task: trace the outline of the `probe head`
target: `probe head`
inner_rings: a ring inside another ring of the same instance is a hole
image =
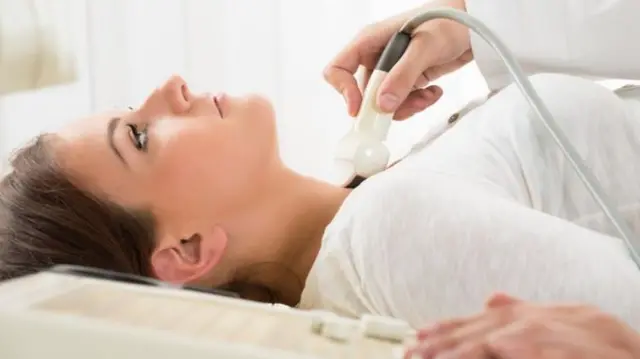
[[[365,133],[353,130],[341,139],[337,147],[337,151],[334,162],[334,171],[339,178],[340,183],[347,183],[357,176],[366,178],[376,174],[386,169],[390,158],[390,152],[384,143],[378,139]]]

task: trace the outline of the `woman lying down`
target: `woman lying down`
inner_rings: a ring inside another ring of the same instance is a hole
[[[5,177],[0,188],[0,276],[7,279],[59,263],[84,265],[154,277],[170,282],[235,289],[249,299],[276,302],[305,309],[322,308],[348,316],[372,313],[402,318],[417,328],[447,318],[470,315],[480,310],[491,293],[502,291],[532,302],[575,302],[596,305],[640,330],[640,273],[606,219],[515,87],[508,87],[459,120],[434,141],[381,174],[372,177],[353,190],[328,184],[296,173],[283,165],[278,153],[274,112],[269,102],[258,96],[205,96],[192,93],[182,79],[175,77],[152,93],[138,110],[96,115],[76,122],[59,132],[42,135],[15,155],[14,170]],[[559,75],[536,75],[531,80],[570,139],[635,231],[640,230],[640,167],[634,165],[640,156],[640,102],[622,97],[590,81]]]

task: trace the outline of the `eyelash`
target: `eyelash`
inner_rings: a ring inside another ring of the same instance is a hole
[[[148,143],[148,138],[146,126],[144,129],[140,130],[137,125],[133,124],[128,124],[129,130],[131,135],[134,142],[134,146],[141,151],[146,152]]]

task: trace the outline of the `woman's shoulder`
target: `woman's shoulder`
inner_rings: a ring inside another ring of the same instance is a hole
[[[409,215],[423,212],[426,216],[429,211],[431,194],[435,188],[429,185],[434,180],[417,173],[411,173],[401,166],[397,166],[364,181],[361,185],[354,189],[344,202],[325,232],[324,245],[328,247],[338,247],[342,250],[347,249],[352,255],[357,256],[356,252],[368,251],[372,248],[384,248],[389,245],[389,241],[400,236],[410,236],[422,227],[413,222],[421,220],[422,216]]]
[[[403,199],[413,190],[401,179],[390,170],[366,180],[353,190],[343,203],[333,220],[325,230],[322,247],[308,276],[299,307],[303,309],[317,309],[330,310],[346,316],[359,316],[365,313],[375,312],[376,307],[364,290],[362,260],[368,252],[375,256],[372,249],[384,250],[386,246],[380,242],[389,237],[389,226],[396,225],[393,219],[409,208],[405,207],[409,202]]]
[[[386,256],[392,253],[400,253],[427,246],[429,237],[436,233],[442,236],[453,236],[459,228],[459,214],[464,210],[471,216],[481,211],[484,198],[478,186],[458,176],[434,171],[418,166],[404,166],[400,164],[365,181],[349,195],[325,232],[325,244],[327,248],[334,247],[347,250],[354,261],[360,260],[364,261],[373,256]]]
[[[330,226],[340,228],[354,225],[371,224],[372,220],[380,220],[398,211],[403,212],[413,205],[413,198],[423,192],[423,187],[419,179],[408,176],[403,173],[401,166],[396,166],[364,181],[349,194],[338,211]]]

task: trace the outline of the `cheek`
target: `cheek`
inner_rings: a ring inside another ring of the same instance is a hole
[[[155,139],[158,149],[156,153],[151,152],[149,156],[148,187],[151,191],[150,198],[154,202],[154,206],[167,215],[181,217],[187,216],[192,217],[205,213],[213,214],[209,207],[213,202],[216,189],[215,179],[217,178],[217,156],[216,139],[211,136],[211,125],[205,126],[200,123],[188,121],[199,121],[195,119],[184,119],[182,124],[172,123],[169,132],[169,126],[165,126]]]
[[[209,169],[202,156],[192,156],[188,158],[179,151],[176,151],[156,163],[149,179],[150,197],[156,209],[173,219],[182,218],[190,218],[195,221],[195,216],[209,211],[208,205],[211,201],[209,193],[211,186],[207,178]]]
[[[168,210],[181,211],[180,216],[197,216],[205,213],[210,217],[230,210],[234,205],[244,202],[254,187],[256,178],[263,178],[272,156],[265,147],[265,133],[244,128],[240,122],[222,121],[201,126],[186,127],[175,133],[165,144],[154,165],[153,176],[155,180],[153,187],[154,197],[161,201],[160,205]]]

